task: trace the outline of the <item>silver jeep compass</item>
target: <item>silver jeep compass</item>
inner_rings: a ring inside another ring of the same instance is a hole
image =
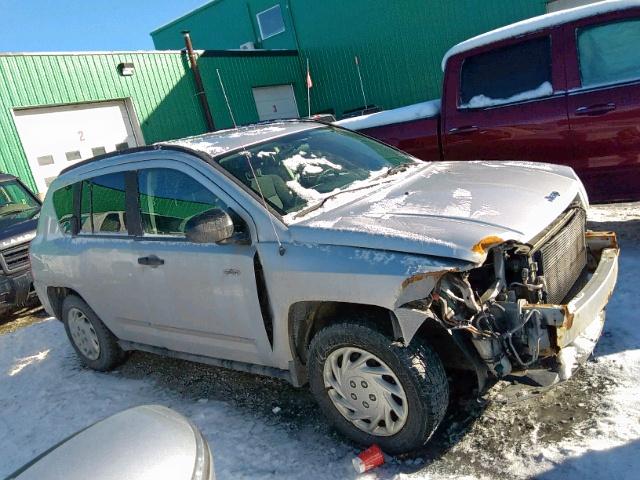
[[[322,410],[339,430],[361,444],[377,443],[390,454],[420,447],[429,439],[448,409],[449,380],[455,382],[461,370],[474,371],[481,392],[499,378],[547,386],[568,378],[592,351],[604,324],[604,310],[617,278],[618,249],[614,233],[586,231],[587,194],[572,169],[564,166],[518,162],[423,162],[369,138],[337,127],[308,121],[288,121],[239,128],[101,156],[68,168],[49,186],[31,251],[35,288],[47,311],[62,321],[71,343],[86,366],[109,371],[125,359],[125,351],[142,350],[285,379],[300,387],[308,382]]]

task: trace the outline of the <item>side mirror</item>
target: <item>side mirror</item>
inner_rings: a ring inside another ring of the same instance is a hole
[[[234,233],[234,224],[229,214],[220,209],[213,209],[195,216],[188,220],[185,226],[185,235],[187,240],[196,243],[218,243],[230,239]]]

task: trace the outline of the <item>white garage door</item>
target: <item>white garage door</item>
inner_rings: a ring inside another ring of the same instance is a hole
[[[278,86],[260,87],[253,88],[253,94],[260,121],[289,118],[300,118],[292,85],[276,85]]]
[[[45,192],[48,186],[61,170],[77,161],[113,151],[144,144],[136,122],[132,123],[131,115],[125,101],[112,101],[98,103],[66,105],[62,106],[15,110],[14,116],[19,135],[37,185],[39,193]]]

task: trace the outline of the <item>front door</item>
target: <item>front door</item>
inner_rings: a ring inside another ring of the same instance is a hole
[[[635,199],[640,198],[640,14],[636,13],[634,17],[625,12],[619,12],[607,21],[591,18],[566,27],[565,36],[567,44],[572,45],[567,50],[567,71],[569,87],[568,106],[571,134],[574,150],[574,167],[585,183],[592,201],[605,201]]]
[[[184,168],[179,171],[167,168],[147,168],[138,171],[138,189],[143,235],[137,242],[137,249],[140,260],[138,267],[149,309],[148,315],[150,343],[176,351],[259,364],[268,364],[271,356],[271,348],[262,319],[254,271],[255,246],[250,245],[230,244],[198,244],[187,241],[185,237],[185,224],[189,218],[216,207],[229,212],[230,199],[222,200],[221,194],[211,182],[196,171]],[[238,229],[248,229],[248,224],[236,216],[234,223]]]
[[[445,84],[442,131],[444,158],[448,160],[523,160],[568,163],[571,159],[571,146],[568,140],[568,123],[566,107],[565,78],[561,43],[557,41],[561,32],[557,29],[547,29],[522,38],[514,38],[499,46],[487,46],[465,57],[459,56],[449,59]]]

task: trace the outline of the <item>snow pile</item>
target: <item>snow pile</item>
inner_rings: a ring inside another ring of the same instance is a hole
[[[440,112],[441,108],[441,99],[436,99],[407,106],[346,119],[334,122],[334,124],[353,130],[358,130],[391,124],[407,122],[415,120],[437,116]]]
[[[608,12],[627,9],[636,7],[640,7],[640,0],[606,0],[603,1],[534,17],[487,32],[462,42],[454,46],[444,55],[441,65],[444,72],[448,58],[463,52],[503,40],[519,36],[535,31],[578,20],[582,18],[603,14]]]
[[[482,108],[501,105],[549,96],[553,93],[553,88],[550,82],[545,82],[535,89],[519,93],[507,98],[503,98],[495,99],[488,97],[483,94],[477,95],[471,98],[468,103],[460,105],[460,108],[466,109],[469,108]]]

